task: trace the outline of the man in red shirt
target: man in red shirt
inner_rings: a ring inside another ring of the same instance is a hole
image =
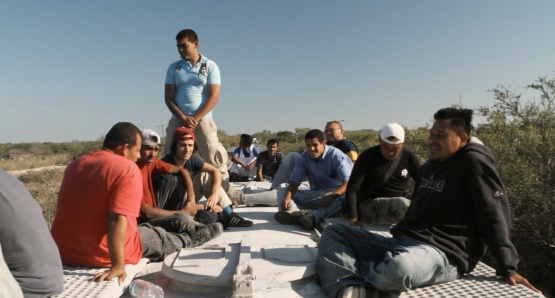
[[[106,136],[101,149],[82,156],[74,160],[66,169],[58,196],[57,212],[51,230],[52,235],[58,247],[63,264],[76,266],[105,267],[110,269],[96,274],[93,279],[99,282],[117,277],[120,285],[126,277],[125,264],[136,264],[143,257],[153,260],[160,260],[170,253],[195,244],[188,235],[166,232],[163,228],[145,224],[137,225],[143,193],[142,178],[140,171],[135,162],[140,158],[141,140],[141,132],[133,123],[121,122],[113,126]]]

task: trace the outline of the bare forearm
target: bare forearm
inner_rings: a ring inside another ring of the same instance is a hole
[[[234,154],[232,157],[232,162],[233,162],[239,165],[243,165],[244,164],[243,162],[239,160],[238,156]]]
[[[213,181],[212,186],[212,194],[217,194],[221,186],[222,179],[222,173],[218,170],[216,169],[212,174]]]
[[[184,114],[183,113],[177,104],[175,100],[176,86],[174,85],[166,84],[165,87],[165,95],[164,93],[165,102],[168,108],[173,115],[179,119],[184,120],[188,117]]]
[[[202,107],[198,110],[197,111],[193,117],[197,119],[198,120],[202,119],[205,115],[209,113],[215,107],[219,100],[219,98],[217,97],[211,96]]]
[[[125,265],[125,245],[127,229],[127,221],[126,216],[114,213],[109,213],[108,220],[108,246],[110,257],[112,263],[112,267],[123,265]]]
[[[334,191],[332,193],[337,195],[341,195],[345,193],[347,188],[348,182],[347,180],[346,182],[345,182],[338,188]]]
[[[297,191],[299,186],[295,183],[291,181],[289,181],[289,185],[288,186],[286,196],[286,200],[288,197],[289,201]]]
[[[150,219],[159,218],[168,216],[173,215],[176,211],[162,209],[160,208],[153,207],[149,205],[145,204],[145,205],[141,206],[141,213],[145,218]]]
[[[187,117],[176,104],[173,98],[172,99],[166,98],[166,104],[171,113],[177,118],[183,120],[185,120]]]
[[[187,191],[187,202],[190,203],[194,203],[196,202],[196,198],[194,192],[193,183],[191,177],[189,173],[186,169],[180,168],[180,171],[182,176],[184,180]]]

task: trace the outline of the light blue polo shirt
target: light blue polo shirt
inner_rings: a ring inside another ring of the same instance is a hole
[[[176,92],[175,99],[178,106],[185,115],[192,116],[205,104],[209,96],[207,86],[213,84],[221,85],[221,80],[219,68],[216,63],[202,55],[200,60],[194,67],[190,62],[183,60],[179,60],[169,65],[166,76],[165,84],[176,85]],[[204,117],[212,119],[212,110]]]
[[[353,166],[351,159],[337,148],[326,145],[325,148],[324,153],[320,159],[316,160],[311,158],[307,151],[304,151],[301,155],[296,164],[289,180],[298,185],[301,183],[303,178],[307,177],[312,190],[331,189],[335,189],[341,186],[344,182],[349,180]]]

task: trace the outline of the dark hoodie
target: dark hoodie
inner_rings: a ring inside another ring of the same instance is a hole
[[[503,277],[510,276],[516,272],[519,259],[516,249],[509,239],[511,222],[508,200],[505,188],[494,165],[494,160],[488,148],[476,143],[470,143],[458,151],[454,156],[442,162],[430,160],[423,165],[420,177],[421,181],[417,188],[410,207],[404,218],[391,229],[391,233],[395,236],[405,235],[428,243],[442,250],[458,268],[459,274],[470,273],[483,256],[487,245],[497,264],[496,274]]]

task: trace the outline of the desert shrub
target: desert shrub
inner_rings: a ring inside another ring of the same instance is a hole
[[[43,211],[43,215],[48,226],[50,227],[55,216],[57,203],[57,197],[63,176],[64,169],[53,169],[55,170],[33,171],[23,174],[18,177],[20,181],[22,181],[26,187],[41,206]]]
[[[65,165],[72,160],[72,156],[68,154],[64,153],[63,154],[43,155],[38,155],[26,154],[10,159],[5,159],[0,162],[0,168],[6,171],[15,171],[27,169],[32,169],[50,166],[55,165]]]
[[[496,159],[496,164],[507,189],[511,205],[513,222],[512,239],[518,250],[521,260],[519,268],[536,286],[546,290],[555,276],[555,234],[553,230],[555,221],[555,77],[547,80],[544,76],[526,88],[539,92],[539,97],[526,100],[514,90],[500,85],[491,91],[495,99],[493,106],[485,106],[478,109],[479,113],[487,119],[487,123],[479,126],[477,130],[478,135],[491,150]]]

